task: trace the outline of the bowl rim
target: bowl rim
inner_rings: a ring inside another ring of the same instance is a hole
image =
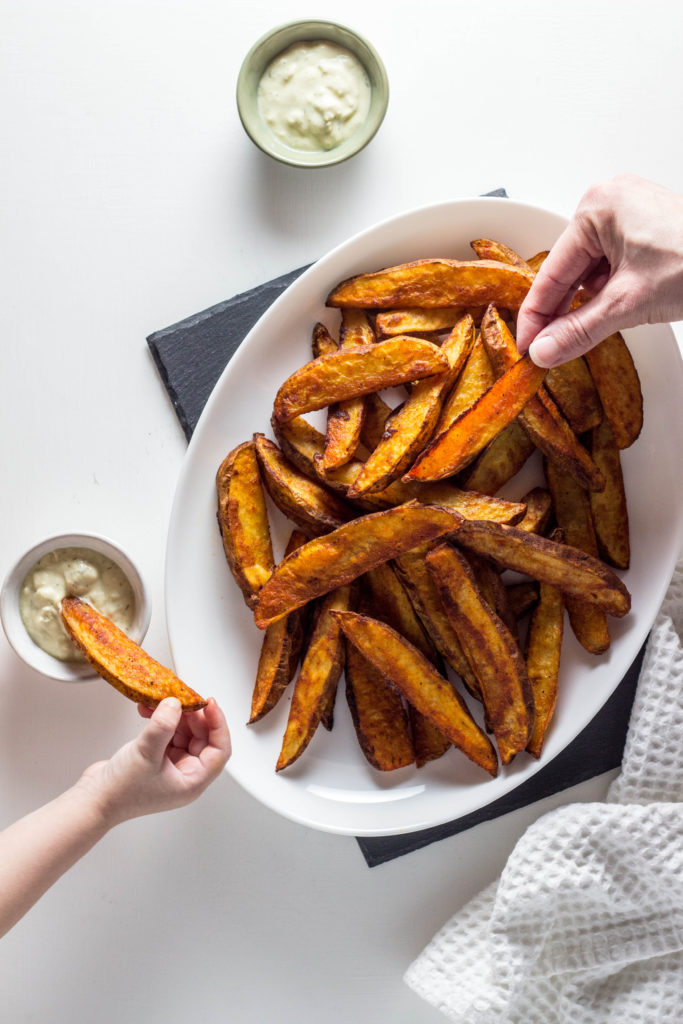
[[[49,552],[69,547],[85,548],[110,557],[126,575],[133,589],[136,607],[129,635],[138,644],[144,639],[150,624],[152,607],[149,589],[137,564],[117,543],[107,536],[89,531],[75,531],[50,535],[32,544],[13,564],[6,573],[0,589],[0,619],[9,644],[25,664],[48,678],[68,682],[88,681],[98,675],[89,663],[61,661],[41,649],[31,638],[24,625],[19,612],[19,592],[26,575],[39,559]]]
[[[244,58],[239,72],[236,87],[236,100],[239,117],[245,131],[253,143],[264,153],[276,161],[290,166],[312,169],[332,166],[346,161],[366,147],[380,128],[388,108],[389,84],[385,66],[377,50],[362,34],[342,23],[322,18],[310,19],[298,19],[278,25],[265,33],[255,41]],[[350,50],[361,62],[371,82],[372,96],[370,110],[365,120],[347,140],[330,150],[297,150],[282,143],[268,128],[247,100],[254,95],[249,83],[251,73],[256,60],[258,73],[257,82],[271,61],[291,45],[316,38],[335,43]],[[304,35],[296,39],[296,29],[314,33],[320,29],[321,36]],[[270,51],[280,37],[284,37],[280,45]],[[269,54],[261,58],[266,49]]]

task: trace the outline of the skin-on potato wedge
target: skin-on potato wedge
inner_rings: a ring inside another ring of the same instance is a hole
[[[258,591],[270,576],[274,563],[268,518],[254,442],[250,441],[238,446],[229,453],[219,467],[216,478],[218,504],[217,517],[228,564],[248,606],[253,609],[256,603]]]
[[[335,529],[353,517],[353,511],[336,496],[325,489],[321,484],[310,479],[289,462],[277,446],[261,434],[254,434],[254,441],[264,483],[268,492],[275,503],[288,518],[310,534],[319,535]]]
[[[323,456],[323,466],[326,470],[335,468],[347,462],[356,453],[362,434],[363,423],[366,413],[366,406],[364,398],[353,398],[331,405],[328,411],[325,446]],[[344,309],[342,315],[339,350],[347,350],[375,343],[375,335],[365,313],[361,310]]]
[[[614,572],[597,559],[577,549],[511,526],[463,519],[453,539],[458,545],[493,559],[505,567],[528,575],[535,579],[555,585],[565,593],[596,604],[609,614],[621,617],[629,612],[631,601],[629,591]]]
[[[369,763],[376,769],[382,771],[391,771],[414,763],[415,755],[407,715],[399,693],[387,683],[383,676],[360,652],[352,643],[346,640],[346,696],[360,747]]]
[[[526,507],[526,512],[522,520],[517,524],[519,528],[534,533],[543,534],[548,526],[552,510],[552,499],[548,490],[537,486],[527,493],[522,499]]]
[[[518,309],[525,297],[533,279],[533,274],[520,268],[489,260],[465,261],[437,259],[425,259],[354,277],[339,284],[327,298],[327,306],[352,306],[364,308],[387,309],[402,307],[482,306],[492,302],[510,309]]]
[[[606,479],[606,485],[602,493],[591,492],[589,496],[592,516],[599,551],[603,560],[619,569],[628,569],[630,561],[629,521],[621,465],[620,453],[613,436],[609,421],[605,419],[599,426],[592,431],[590,444],[591,455]]]
[[[412,548],[456,530],[464,520],[454,512],[434,506],[425,506],[409,503],[396,508],[363,516],[322,537],[315,538],[282,561],[275,569],[269,581],[261,590],[255,612],[256,625],[261,629],[312,599],[350,582],[376,566]]]
[[[494,383],[495,379],[486,350],[479,334],[475,342],[458,381],[455,387],[444,403],[439,421],[435,430],[436,435],[440,434],[450,426],[462,413],[470,409],[475,403]]]
[[[486,714],[486,723],[495,735],[502,764],[508,764],[516,754],[525,749],[530,737],[534,714],[533,697],[525,663],[515,639],[481,594],[465,558],[447,544],[441,544],[427,554],[427,564],[439,592],[445,612],[456,632],[479,683]]]
[[[347,638],[403,696],[449,738],[454,745],[493,776],[497,775],[497,758],[491,742],[475,723],[462,700],[449,681],[439,674],[427,658],[389,626],[372,618],[351,612],[336,612],[335,616]]]
[[[338,351],[311,361],[293,373],[280,387],[275,398],[274,413],[277,419],[286,421],[306,412],[323,408],[340,401],[420,379],[445,371],[448,367],[447,361],[438,348],[430,342],[406,336],[399,336],[374,345]]]
[[[449,329],[466,313],[470,314],[478,326],[486,307],[475,307],[468,309],[463,307],[428,308],[412,308],[378,313],[375,324],[377,332],[380,337],[386,337],[402,334],[427,333]]]
[[[544,388],[540,388],[520,414],[520,423],[536,446],[549,458],[558,463],[585,488],[599,490],[604,486],[604,479],[586,450],[579,442],[571,428],[561,414]],[[515,341],[495,307],[490,306],[482,321],[481,332],[494,372],[498,376],[505,373],[518,357]]]
[[[323,603],[295,685],[280,753],[276,766],[276,772],[286,768],[300,757],[312,738],[320,722],[322,714],[329,706],[330,693],[335,691],[344,665],[344,645],[334,613],[348,610],[351,600],[351,586],[344,586],[327,595]]]
[[[549,254],[549,250],[544,250],[535,254],[527,259],[526,262],[532,272],[537,273],[538,271]]]
[[[472,466],[467,468],[462,477],[462,482],[464,487],[492,496],[521,469],[537,448],[516,419],[497,435],[477,459]]]
[[[184,711],[196,711],[206,706],[207,701],[178,678],[173,672],[156,661],[107,618],[88,604],[75,597],[67,597],[61,603],[61,618],[72,641],[99,675],[130,700],[154,707],[165,698],[173,696],[179,700]]]
[[[252,699],[250,716],[248,725],[258,721],[274,708],[294,675],[298,666],[304,637],[304,621],[306,609],[301,608],[271,625],[264,634]],[[299,530],[293,530],[285,551],[285,557],[307,542],[307,536]]]
[[[576,358],[549,370],[545,384],[551,396],[575,433],[582,434],[598,425],[601,421],[603,415],[598,393],[585,361],[581,358]]]
[[[527,639],[526,659],[528,673],[534,697],[535,719],[529,742],[526,749],[535,759],[540,757],[545,737],[556,705],[564,618],[564,597],[558,589],[541,582],[539,601],[532,613]]]
[[[507,588],[503,582],[500,573],[490,561],[469,551],[465,560],[472,574],[480,594],[486,601],[502,622],[516,641],[518,640],[517,618],[508,599]]]
[[[588,492],[579,486],[571,477],[563,473],[554,463],[547,461],[545,468],[546,477],[552,498],[556,522],[562,531],[566,543],[585,552],[594,558],[598,558],[598,547],[592,520],[590,502]],[[571,627],[579,643],[590,653],[597,655],[604,653],[609,647],[610,639],[606,614],[602,609],[571,594],[566,601]]]
[[[338,351],[338,344],[332,336],[328,328],[319,321],[314,326],[312,334],[312,351],[314,359],[315,358]]]
[[[315,456],[322,456],[324,446],[325,436],[302,417],[297,417],[284,423],[271,416],[271,426],[277,441],[284,455],[299,471],[313,480],[318,480],[319,476],[315,464]]]
[[[349,492],[349,498],[356,498],[365,493],[381,490],[408,468],[422,450],[427,440],[431,437],[440,415],[443,400],[455,382],[473,345],[475,332],[473,320],[466,314],[453,328],[440,350],[448,362],[448,369],[442,374],[419,382],[415,385],[406,402],[387,419],[384,433],[376,448],[369,457]]]
[[[481,396],[472,408],[459,416],[445,431],[434,438],[416,461],[405,477],[406,480],[438,480],[457,472],[469,464],[476,455],[520,413],[542,384],[546,371],[532,363],[527,355],[520,359]]]
[[[500,242],[490,239],[483,238],[471,241],[470,245],[476,254],[480,259],[493,260],[520,267],[527,271],[531,271],[531,267],[522,257],[509,247]]]
[[[372,393],[365,396],[365,414],[361,431],[361,442],[370,453],[376,448],[385,430],[386,422],[393,409],[376,393]]]
[[[528,612],[533,609],[538,602],[539,598],[539,589],[540,585],[535,581],[522,581],[522,582],[510,584],[506,586],[508,603],[517,619],[521,618]]]
[[[643,401],[639,378],[630,352],[621,333],[611,335],[584,355],[600,398],[604,413],[610,423],[618,449],[624,449],[630,446],[640,434],[643,422]]]

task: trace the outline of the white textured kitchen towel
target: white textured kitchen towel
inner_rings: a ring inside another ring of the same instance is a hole
[[[643,662],[627,738],[621,773],[611,786],[606,803],[576,804],[555,810],[538,820],[517,843],[500,878],[449,920],[405,974],[406,984],[458,1024],[637,1024],[683,1020],[683,564],[681,560],[654,625]]]

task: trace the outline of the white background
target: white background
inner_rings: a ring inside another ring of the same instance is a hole
[[[0,349],[3,527],[0,537],[0,576],[26,546],[54,531],[88,529],[112,536],[139,562],[152,590],[154,612],[146,647],[161,660],[169,659],[163,604],[163,562],[167,521],[185,442],[147,350],[145,335],[266,279],[313,260],[359,229],[414,206],[505,186],[511,196],[570,213],[588,183],[628,169],[683,191],[683,94],[680,81],[680,14],[675,3],[436,2],[338,5],[194,0],[4,0],[0,41],[0,290]],[[262,808],[225,776],[188,809],[128,823],[105,839],[3,941],[0,962],[3,1022],[259,1022],[441,1021],[404,986],[401,973],[446,918],[499,873],[516,839],[542,812],[571,799],[601,799],[610,780],[606,776],[374,870],[368,869],[354,840],[308,831]],[[349,163],[328,170],[303,171],[277,165],[254,148],[241,129],[233,98],[240,61],[255,39],[275,24],[311,15],[344,21],[374,42],[386,65],[392,90],[387,118],[370,148]],[[0,827],[58,793],[92,761],[107,756],[139,728],[135,708],[99,681],[72,687],[49,682],[23,667],[0,635]]]

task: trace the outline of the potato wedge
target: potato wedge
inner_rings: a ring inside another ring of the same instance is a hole
[[[441,374],[419,382],[413,387],[407,401],[387,419],[384,433],[377,446],[365,463],[349,492],[349,498],[354,499],[366,493],[381,490],[406,470],[420,453],[433,432],[439,418],[444,399],[454,384],[474,343],[474,324],[470,315],[465,315],[453,328],[440,350],[448,361],[448,369]]]
[[[68,633],[74,644],[100,676],[130,700],[153,707],[167,697],[177,697],[184,711],[196,711],[206,706],[207,701],[183,682],[169,669],[157,662],[107,618],[90,605],[76,597],[66,597],[61,604],[61,618]]]
[[[304,637],[304,621],[306,609],[301,608],[272,624],[264,634],[252,698],[249,725],[260,720],[275,707],[295,673],[298,666]],[[285,557],[307,542],[307,536],[299,530],[293,530],[285,551]]]
[[[399,336],[374,345],[338,351],[311,361],[292,374],[281,386],[275,398],[274,413],[278,420],[287,421],[305,412],[320,409],[337,402],[440,373],[448,369],[447,361],[436,346],[429,342],[406,336]]]
[[[426,717],[464,753],[493,776],[497,775],[497,759],[491,742],[475,723],[462,700],[449,681],[439,674],[426,657],[389,626],[372,618],[351,612],[333,612],[345,635],[364,657]]]
[[[519,528],[534,533],[543,534],[548,526],[552,512],[552,499],[548,490],[537,486],[527,493],[522,500],[526,506],[526,513],[522,520],[517,524]]]
[[[465,557],[465,561],[471,572],[481,596],[487,603],[506,627],[515,641],[518,642],[517,617],[514,612],[508,598],[507,588],[501,578],[500,572],[489,560],[470,551]]]
[[[259,589],[271,575],[274,563],[270,531],[255,446],[252,440],[238,446],[228,454],[219,467],[216,478],[218,504],[217,517],[228,564],[248,606],[254,609]]]
[[[420,506],[415,503],[408,503],[396,508],[363,516],[322,537],[315,538],[282,561],[275,569],[267,584],[261,590],[255,612],[255,620],[258,627],[263,628],[310,600],[350,582],[376,566],[418,545],[456,530],[464,520],[456,513],[434,506]]]
[[[563,636],[564,608],[564,597],[558,589],[545,583],[541,583],[538,603],[532,613],[527,639],[526,656],[527,668],[535,703],[535,718],[530,738],[526,750],[538,760],[541,754],[545,737],[553,715],[557,699],[561,649]]]
[[[537,273],[538,271],[549,254],[549,250],[544,250],[535,254],[527,259],[526,262],[532,272]]]
[[[366,413],[365,398],[352,398],[331,405],[328,410],[325,446],[323,454],[323,466],[326,470],[335,468],[349,461],[355,454],[362,436],[363,423]],[[365,313],[361,310],[343,309],[339,350],[349,350],[375,343],[375,335]]]
[[[480,306],[491,302],[517,310],[526,296],[534,275],[520,268],[489,260],[465,261],[437,259],[425,259],[354,277],[339,284],[329,295],[326,304],[333,307],[348,306],[378,309],[390,309],[405,306],[409,307]]]
[[[405,476],[404,480],[438,480],[457,472],[469,464],[476,455],[520,413],[542,384],[546,371],[532,363],[528,356],[523,356],[479,398],[469,410],[461,414],[449,427],[430,442]]]
[[[531,271],[531,267],[522,257],[509,247],[500,242],[489,239],[483,238],[471,241],[470,246],[478,257],[485,260],[493,260],[520,267],[527,271]]]
[[[314,359],[315,358],[338,351],[338,344],[332,336],[328,328],[319,321],[314,326],[312,334],[312,351]]]
[[[446,544],[441,544],[429,552],[426,561],[440,595],[444,610],[461,642],[465,654],[478,681],[486,714],[486,723],[495,736],[502,763],[507,765],[516,754],[525,749],[530,737],[534,714],[533,697],[525,663],[515,639],[481,594],[471,570],[462,554]]]
[[[508,602],[517,619],[521,618],[527,613],[535,607],[539,599],[539,584],[535,581],[525,581],[506,585]]]
[[[462,480],[463,487],[489,495],[493,495],[518,472],[519,472],[536,449],[536,447],[520,424],[517,418],[501,431],[478,457],[474,463],[463,472]]]
[[[379,337],[386,337],[401,334],[429,333],[452,328],[465,312],[471,315],[476,325],[479,323],[486,307],[468,308],[458,306],[438,309],[412,308],[378,313],[376,319],[376,329]]]
[[[640,434],[643,422],[643,401],[639,378],[630,352],[621,334],[617,333],[610,336],[584,355],[600,398],[604,413],[611,426],[618,449],[628,448]]]
[[[569,545],[561,544],[515,527],[488,522],[463,520],[453,539],[458,545],[493,559],[503,566],[526,574],[537,580],[555,585],[565,593],[596,604],[612,616],[623,617],[630,609],[631,600],[628,590],[614,572],[597,559]]]
[[[628,569],[630,561],[629,520],[621,466],[620,454],[609,422],[606,418],[599,426],[592,431],[590,445],[591,455],[606,479],[606,485],[602,493],[591,492],[589,496],[593,523],[600,555],[607,563],[620,569]]]
[[[271,419],[271,426],[276,439],[284,455],[299,471],[313,480],[319,480],[319,475],[316,469],[315,460],[316,455],[321,456],[324,448],[325,436],[302,417],[297,417],[286,422],[278,421],[274,415]]]
[[[434,433],[439,435],[446,429],[464,412],[470,409],[475,403],[494,383],[495,379],[487,353],[479,334],[477,334],[474,344],[457,384],[451,392],[443,406],[441,415]]]
[[[577,434],[582,434],[598,425],[602,419],[602,408],[596,388],[585,361],[581,358],[576,358],[549,370],[545,383],[547,390],[572,429]]]
[[[310,534],[318,535],[332,531],[353,517],[353,510],[319,483],[310,479],[289,462],[277,446],[262,434],[254,434],[254,441],[264,484],[273,501],[288,518]]]
[[[347,639],[346,644],[346,696],[360,746],[366,758],[373,767],[381,771],[391,771],[414,763],[415,755],[407,715],[400,696],[396,689],[389,685],[382,674]]]
[[[365,415],[361,431],[361,442],[370,453],[376,448],[385,430],[386,422],[393,409],[376,392],[365,396]]]
[[[579,486],[574,479],[564,473],[552,462],[548,461],[545,467],[546,477],[552,498],[556,521],[564,536],[566,543],[585,552],[594,558],[598,558],[598,547],[592,520],[589,493]],[[572,629],[579,643],[590,653],[597,655],[604,653],[609,647],[610,639],[606,613],[600,608],[574,595],[567,595],[566,605]]]

